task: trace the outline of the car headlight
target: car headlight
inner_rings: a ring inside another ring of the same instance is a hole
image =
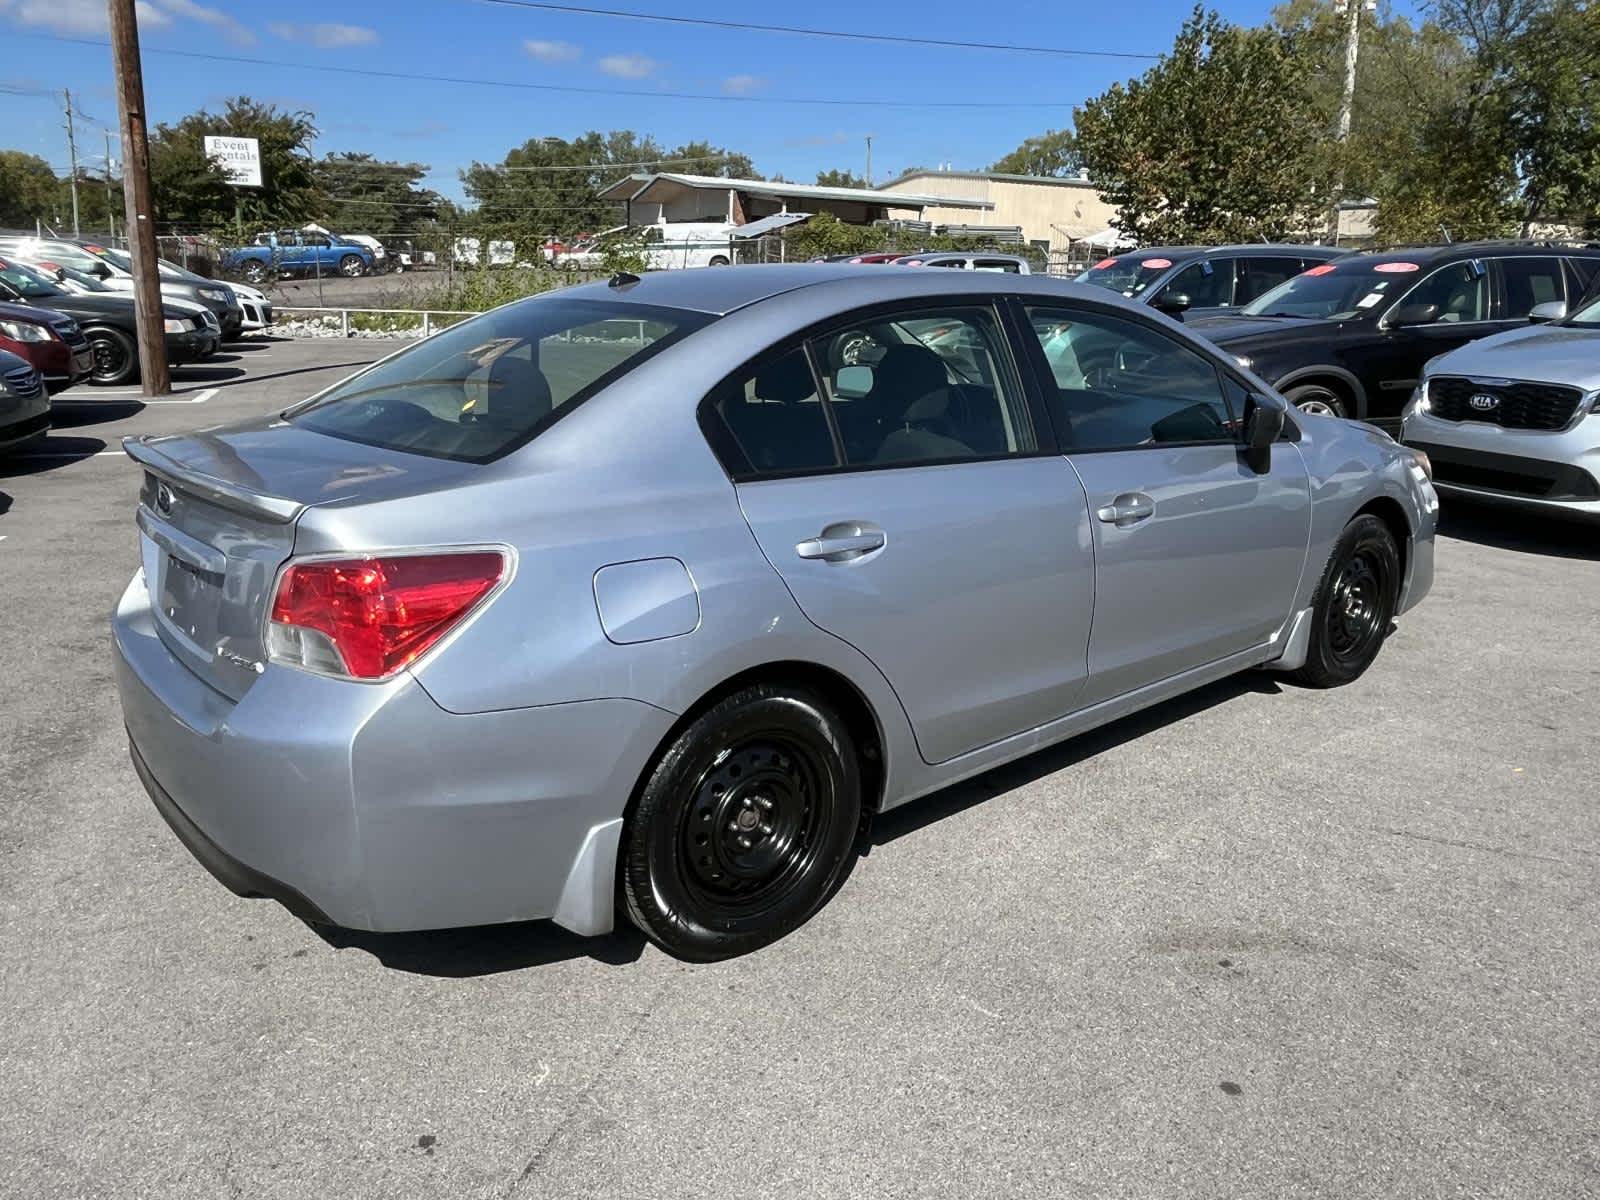
[[[0,334],[20,342],[46,342],[51,340],[52,335],[47,327],[24,321],[0,321]]]
[[[194,322],[186,318],[169,318],[164,321],[164,332],[173,334],[191,332],[196,326]]]
[[[230,299],[230,294],[227,290],[219,288],[198,288],[197,294],[204,299],[221,302],[225,302]]]

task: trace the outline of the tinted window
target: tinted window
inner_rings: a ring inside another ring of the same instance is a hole
[[[1568,268],[1572,275],[1575,286],[1573,296],[1580,297],[1590,289],[1594,282],[1597,270],[1600,269],[1600,262],[1592,258],[1571,257],[1566,260]]]
[[[975,262],[974,269],[981,271],[999,272],[1016,274],[1020,274],[1020,267],[1016,262],[1002,259],[980,259]]]
[[[828,394],[849,465],[873,465],[1002,456],[1033,451],[1037,447],[1004,349],[1005,341],[994,313],[987,308],[920,310],[870,321],[814,340],[815,361],[826,366]]]
[[[1430,304],[1438,306],[1438,314],[1434,321],[1440,323],[1456,323],[1486,320],[1488,316],[1487,276],[1481,265],[1475,262],[1462,262],[1440,268],[1404,297],[1403,304]]]
[[[1507,319],[1525,319],[1534,306],[1552,301],[1565,301],[1561,261],[1558,257],[1507,258],[1500,261],[1506,306],[1503,316]]]
[[[1238,260],[1239,275],[1235,303],[1246,304],[1275,287],[1299,274],[1302,268],[1300,259],[1282,258],[1251,257]]]
[[[708,402],[737,445],[744,462],[723,462],[735,476],[750,470],[761,474],[829,468],[838,465],[825,412],[817,391],[814,377],[803,350],[796,349],[718,387]]]
[[[1181,270],[1161,291],[1162,295],[1186,294],[1189,298],[1190,307],[1199,308],[1228,306],[1232,303],[1233,259],[1198,261]]]
[[[1060,442],[1070,450],[1101,450],[1176,443],[1233,441],[1233,424],[1216,369],[1204,357],[1167,336],[1135,322],[1096,313],[1030,307],[1028,317],[1048,362],[1055,390],[1047,405]]]
[[[660,349],[711,320],[705,314],[635,305],[540,297],[502,308],[444,331],[342,383],[321,398],[288,414],[293,422],[330,435],[392,449],[438,457],[486,462],[524,443],[574,405]]]

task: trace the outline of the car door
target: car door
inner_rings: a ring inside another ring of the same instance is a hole
[[[733,471],[739,502],[762,549],[811,623],[856,647],[878,666],[905,706],[924,759],[938,763],[1072,712],[1085,683],[1095,569],[1085,497],[1076,477],[1039,433],[996,308],[967,300],[883,307],[834,326],[756,368],[709,399],[750,462]],[[867,340],[882,349],[871,364],[841,349]]]
[[[1274,446],[1267,471],[1258,473],[1244,461],[1238,438],[1244,388],[1202,353],[1145,322],[1088,307],[1028,303],[1024,310],[1049,415],[1063,452],[1083,483],[1091,515],[1096,561],[1096,590],[1085,704],[1104,701],[1259,646],[1276,634],[1290,614],[1304,565],[1309,534],[1310,492],[1307,470],[1294,442],[1285,439]]]

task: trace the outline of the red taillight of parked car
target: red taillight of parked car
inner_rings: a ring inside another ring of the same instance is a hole
[[[509,560],[503,551],[468,551],[307,561],[290,565],[281,576],[271,610],[267,641],[270,660],[314,671],[365,680],[385,679],[415,661],[477,607],[505,577]]]

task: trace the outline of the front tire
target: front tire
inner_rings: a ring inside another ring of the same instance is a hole
[[[1306,664],[1290,676],[1308,687],[1329,688],[1349,683],[1362,675],[1375,659],[1389,631],[1398,603],[1401,575],[1399,551],[1393,534],[1385,523],[1371,514],[1362,514],[1347,524],[1326,566],[1316,594]]]
[[[355,278],[366,274],[365,265],[360,257],[355,255],[347,255],[339,260],[338,270],[347,278]]]
[[[1300,411],[1311,414],[1332,416],[1342,418],[1348,415],[1346,403],[1343,397],[1326,386],[1311,384],[1290,389],[1284,393],[1286,399]]]
[[[94,364],[90,378],[93,383],[107,386],[124,384],[136,378],[139,366],[137,353],[133,339],[119,330],[101,327],[85,331],[94,353]]]
[[[855,747],[844,722],[819,694],[804,686],[764,684],[743,689],[716,703],[680,733],[650,773],[626,827],[620,874],[622,897],[633,922],[663,950],[683,960],[706,962],[748,953],[777,940],[802,924],[827,900],[850,864],[861,813],[861,781]]]

